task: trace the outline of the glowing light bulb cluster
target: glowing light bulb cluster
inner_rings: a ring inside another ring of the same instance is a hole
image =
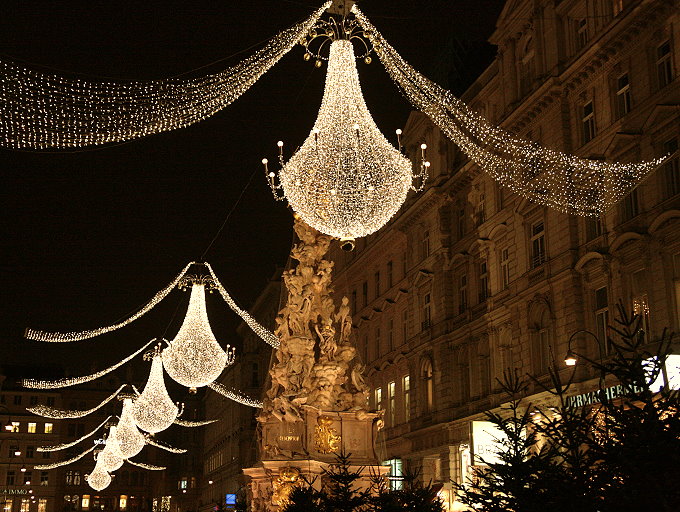
[[[79,438],[71,442],[48,446],[41,446],[36,448],[36,451],[41,452],[51,452],[63,450],[69,448],[78,444],[84,440],[90,438],[102,428],[111,418],[111,415],[98,426],[90,432]]]
[[[124,401],[122,413],[114,434],[109,438],[122,458],[127,459],[135,456],[142,450],[146,442],[144,435],[138,429],[133,416],[133,400],[127,397]]]
[[[152,358],[151,370],[144,390],[135,400],[132,407],[132,414],[135,422],[140,429],[150,433],[156,433],[167,429],[177,417],[179,410],[168,394],[163,377],[163,365],[160,353],[155,353]]]
[[[93,470],[87,477],[87,482],[89,486],[93,489],[97,491],[101,491],[108,487],[112,480],[111,476],[100,464],[96,464]]]
[[[317,119],[308,137],[287,163],[283,164],[282,143],[279,142],[281,169],[278,174],[280,185],[276,185],[267,166],[267,160],[263,160],[276,198],[280,188],[292,208],[309,225],[326,234],[343,239],[351,239],[368,235],[380,229],[400,208],[413,184],[414,178],[411,162],[387,141],[376,125],[366,105],[361,90],[351,40],[336,40],[331,43],[324,95]]]
[[[30,379],[23,379],[22,384],[24,387],[38,389],[54,389],[67,387],[92,381],[97,379],[113,371],[126,363],[141,353],[151,344],[158,340],[152,339],[138,350],[129,356],[104,370],[88,375],[79,377],[65,378],[54,381],[49,381]]]
[[[123,465],[124,459],[118,448],[116,437],[117,426],[111,426],[106,441],[104,449],[97,455],[97,464],[107,471],[112,472],[117,470]]]
[[[0,104],[0,145],[12,148],[71,148],[122,141],[189,126],[216,113],[237,99],[286,54],[308,32],[331,2],[327,2],[307,19],[278,34],[253,55],[227,70],[199,78],[136,82],[93,82],[32,71],[12,62],[0,61],[0,96],[4,99]]]
[[[101,408],[118,396],[123,389],[128,385],[124,384],[117,389],[116,391],[93,408],[85,410],[63,410],[52,407],[41,405],[34,406],[26,408],[28,411],[39,416],[54,419],[73,419],[85,417]]]
[[[188,264],[170,284],[155,294],[153,298],[133,315],[126,319],[113,325],[85,331],[64,333],[54,332],[48,332],[31,329],[25,329],[24,337],[31,340],[51,342],[68,342],[79,341],[92,338],[103,334],[117,330],[128,325],[141,317],[150,311],[170,293],[178,284],[193,263]]]
[[[193,282],[188,309],[182,325],[175,337],[163,351],[162,356],[163,365],[169,376],[179,383],[190,388],[205,386],[213,381],[220,375],[227,364],[233,362],[234,354],[234,349],[227,348],[228,352],[223,351],[215,338],[210,326],[207,315],[205,301],[205,285],[200,282]]]
[[[352,10],[390,76],[413,105],[424,113],[477,165],[502,185],[534,202],[565,212],[585,216],[600,216],[636,186],[653,170],[661,164],[666,157],[639,163],[612,163],[581,158],[545,148],[535,143],[521,139],[491,124],[448,91],[421,75],[398,54],[354,4]]]
[[[237,390],[228,388],[220,383],[214,382],[208,385],[208,387],[225,397],[243,405],[255,408],[262,408],[263,404],[261,401],[254,399]]]

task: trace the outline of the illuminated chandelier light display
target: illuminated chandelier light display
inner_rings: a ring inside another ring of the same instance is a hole
[[[332,39],[323,99],[316,121],[308,137],[287,163],[283,163],[282,142],[279,142],[279,157],[282,167],[278,174],[279,186],[275,182],[275,172],[269,172],[267,159],[262,160],[276,199],[287,199],[292,208],[308,224],[323,233],[342,239],[350,240],[368,235],[380,229],[401,207],[409,190],[415,189],[411,162],[387,141],[374,122],[362,95],[354,54],[351,29],[342,24],[337,30],[327,30],[328,37]],[[425,161],[423,153],[419,187],[423,186],[429,164]],[[284,196],[278,196],[281,189]]]
[[[115,448],[120,454],[122,458],[127,459],[135,456],[142,450],[146,442],[146,438],[137,427],[132,413],[133,403],[132,398],[125,398],[123,404],[121,416],[114,434],[109,438],[115,446]]]
[[[129,356],[104,370],[89,375],[69,378],[65,378],[54,381],[50,381],[30,379],[23,379],[22,384],[24,387],[38,389],[55,389],[67,387],[92,381],[97,379],[113,371],[126,363],[141,353],[151,344],[157,340],[154,338],[148,342],[138,350]]]
[[[135,400],[132,407],[132,413],[135,422],[140,429],[150,433],[157,433],[168,428],[178,416],[179,410],[168,394],[164,381],[162,360],[159,346],[151,356],[152,362],[150,373],[144,390]]]
[[[57,444],[59,445],[41,446],[36,448],[36,452],[51,452],[63,450],[69,448],[78,444],[84,440],[90,438],[102,428],[112,417],[111,415],[98,426],[90,432],[79,438],[71,442],[67,443]]]
[[[254,399],[237,390],[228,388],[225,386],[217,382],[212,382],[208,387],[225,397],[243,405],[255,408],[262,408],[263,404],[262,401]]]
[[[4,98],[0,105],[0,145],[11,148],[74,148],[122,141],[185,127],[211,116],[237,99],[286,54],[311,28],[331,3],[327,2],[307,19],[282,32],[267,42],[263,48],[236,65],[221,72],[194,79],[171,79],[155,81],[109,82],[93,82],[33,71],[12,62],[0,61],[0,97]]]
[[[29,407],[26,410],[36,415],[53,419],[73,419],[85,417],[101,408],[118,396],[123,389],[128,385],[123,383],[116,391],[93,408],[86,410],[63,410],[48,406],[40,405]]]
[[[590,160],[548,149],[529,141],[523,140],[491,124],[448,91],[421,75],[396,52],[354,4],[352,10],[390,76],[413,105],[424,113],[474,162],[499,183],[531,201],[568,213],[584,216],[600,216],[634,188],[653,170],[661,164],[666,157],[639,163],[612,163],[596,160]]]
[[[235,349],[227,347],[227,353],[223,350],[215,338],[210,326],[206,311],[205,296],[205,290],[206,284],[211,285],[208,278],[191,277],[191,294],[186,315],[177,335],[162,352],[163,365],[169,376],[177,382],[189,388],[195,388],[205,386],[215,380],[222,372],[227,364],[233,364]]]
[[[88,485],[93,489],[97,491],[103,490],[109,486],[112,480],[111,476],[98,462],[92,471],[86,478]]]
[[[117,427],[115,426],[111,426],[106,440],[104,449],[98,453],[96,460],[98,465],[99,465],[104,469],[109,472],[115,471],[123,465],[124,459],[118,448],[115,438]]]

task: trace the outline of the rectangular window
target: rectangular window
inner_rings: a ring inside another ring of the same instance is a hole
[[[678,142],[676,138],[664,142],[663,151],[664,155],[674,155],[664,165],[662,170],[663,176],[663,190],[664,198],[667,199],[680,193],[680,158],[678,155]]]
[[[381,331],[379,327],[375,329],[375,334],[374,345],[375,357],[372,359],[376,359],[378,358],[382,355],[381,336]]]
[[[357,293],[356,289],[352,291],[351,296],[351,306],[352,310],[351,313],[354,314],[357,312]]]
[[[487,268],[487,264],[486,260],[482,260],[479,265],[479,303],[485,302],[489,295],[489,284]]]
[[[582,128],[582,143],[585,144],[592,140],[595,136],[595,121],[593,104],[592,100],[585,103],[582,107],[582,114],[581,118]]]
[[[392,261],[388,261],[387,266],[387,289],[391,289],[393,285],[393,263]]]
[[[46,471],[41,471],[40,474],[40,485],[43,486],[48,486],[49,484],[49,473]]]
[[[502,289],[507,289],[509,285],[510,278],[509,277],[509,250],[506,248],[501,251],[500,263],[501,267],[501,277]]]
[[[11,498],[5,498],[6,494],[3,498],[3,508],[4,512],[12,512],[13,506],[13,499]]]
[[[6,472],[6,484],[7,486],[14,485],[15,483],[15,472],[12,470]]]
[[[375,297],[378,298],[381,294],[380,271],[376,271],[374,276],[375,288]]]
[[[410,375],[405,375],[402,380],[403,399],[404,413],[404,421],[406,422],[410,421]]]
[[[22,497],[21,502],[20,512],[30,512],[30,499],[28,498],[23,498]]]
[[[65,476],[65,484],[68,485],[72,485],[73,483],[73,471],[69,470],[70,471],[66,471]]]
[[[628,73],[626,73],[617,78],[616,89],[616,110],[617,118],[623,117],[625,115],[631,110],[631,103],[630,86]]]
[[[673,70],[672,65],[671,44],[669,39],[657,47],[657,60],[656,64],[657,68],[657,73],[659,88],[662,88],[669,84],[673,81]]]
[[[423,296],[423,301],[421,327],[422,330],[429,328],[431,324],[431,295],[428,293]]]
[[[396,383],[393,381],[388,383],[389,418],[389,425],[394,427],[395,423],[396,403]]]
[[[468,301],[467,296],[467,276],[468,275],[464,274],[459,277],[459,299],[458,310],[459,314],[463,314],[467,309],[467,305]]]
[[[466,233],[466,219],[465,208],[461,207],[458,211],[457,219],[458,225],[458,232],[459,238],[463,238]]]
[[[38,396],[31,396],[30,399],[30,405],[33,406],[34,406],[38,404]]]
[[[374,393],[375,395],[375,406],[377,410],[383,410],[383,404],[382,389],[383,388],[380,387],[376,388]]]
[[[9,453],[8,451],[9,458],[13,458],[18,457],[21,455],[20,447],[17,445],[10,445],[9,448]]]
[[[29,422],[28,424],[28,428],[27,432],[30,433],[36,433],[37,425],[35,422]]]
[[[125,495],[120,495],[119,500],[119,510],[123,511],[126,510],[127,506],[127,496]]]
[[[486,221],[485,194],[480,194],[478,199],[478,203],[475,212],[475,223],[477,227],[484,223]]]
[[[638,195],[638,190],[639,189],[635,188],[623,199],[622,204],[622,214],[624,222],[632,219],[637,216],[640,212],[639,200]]]
[[[544,221],[540,219],[540,221],[533,223],[531,227],[531,264],[532,268],[536,268],[546,262],[545,238]]]
[[[30,484],[32,480],[32,471],[25,471],[23,474],[23,483],[26,485],[30,485]]]
[[[88,510],[90,506],[90,495],[83,495],[82,498],[81,505],[83,510]]]
[[[16,433],[20,431],[20,422],[14,421],[12,422],[11,423],[11,427],[10,431],[14,433]]]
[[[650,332],[650,310],[648,302],[648,297],[646,293],[637,295],[633,299],[633,310],[636,315],[640,316],[641,320],[640,325],[640,335],[646,343],[651,341]]]
[[[588,217],[585,221],[586,242],[592,241],[602,235],[602,223],[600,219],[592,217]]]
[[[38,503],[38,512],[47,512],[47,499],[45,498],[39,498]]]
[[[52,396],[48,397],[47,396],[46,402],[47,406],[51,406],[50,407],[55,405],[55,397],[50,397]]]
[[[42,458],[45,459],[50,459],[51,457],[51,452],[42,452]]]
[[[427,258],[430,254],[430,241],[429,230],[425,230],[423,234],[421,242],[421,259],[423,259]]]
[[[588,34],[588,29],[587,18],[582,18],[577,23],[577,49],[580,50],[584,48],[587,44],[589,39]]]
[[[389,466],[389,470],[387,474],[391,491],[400,490],[403,488],[403,464],[401,459],[392,459],[385,461],[382,465]]]
[[[387,347],[390,352],[394,349],[394,321],[391,317],[388,321],[387,342]]]
[[[51,423],[45,423],[44,426],[44,433],[49,434],[53,433],[53,424]]]
[[[595,290],[595,307],[594,311],[596,328],[596,334],[606,352],[609,352],[608,333],[609,318],[608,317],[608,310],[609,306],[608,301],[608,292],[606,286]]]
[[[406,343],[408,340],[408,310],[404,309],[402,313],[402,343]]]
[[[22,396],[20,395],[14,395],[13,401],[14,405],[21,405],[22,401]]]
[[[363,301],[362,306],[365,307],[368,303],[368,285],[367,281],[364,281],[362,285],[362,297]]]
[[[29,458],[33,458],[34,456],[34,446],[27,446],[26,449],[26,457]]]

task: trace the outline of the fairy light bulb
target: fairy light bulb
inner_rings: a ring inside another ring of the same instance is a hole
[[[120,419],[114,434],[110,437],[116,445],[116,447],[122,458],[126,459],[136,456],[143,448],[146,441],[144,436],[137,427],[132,413],[133,403],[131,399],[125,398],[123,407]]]
[[[201,283],[193,283],[188,309],[183,323],[175,337],[163,351],[162,356],[163,365],[169,376],[177,382],[189,388],[205,386],[215,380],[222,372],[228,360],[228,356],[215,339],[208,320],[205,302],[205,286]]]
[[[169,396],[165,385],[163,373],[163,363],[160,354],[153,355],[150,373],[145,387],[143,391],[134,402],[132,408],[132,412],[135,422],[140,429],[150,433],[156,433],[167,429],[177,417],[179,410],[177,406]]]
[[[326,234],[340,238],[353,238],[365,236],[378,230],[396,213],[404,201],[413,181],[411,162],[389,143],[375,124],[365,103],[360,86],[352,43],[346,39],[331,42],[324,95],[317,119],[307,139],[279,172],[279,179],[285,197],[295,212],[309,225]]]

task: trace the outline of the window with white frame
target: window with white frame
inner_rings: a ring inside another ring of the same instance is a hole
[[[410,406],[411,408],[410,399],[410,395],[411,391],[410,384],[410,375],[405,375],[402,379],[403,404],[404,418],[404,422],[410,421]]]
[[[402,460],[397,458],[388,460],[382,463],[390,468],[387,474],[388,482],[389,480],[390,490],[399,490],[403,488],[403,464]]]
[[[670,40],[667,40],[657,47],[657,59],[656,63],[657,71],[657,76],[659,88],[662,88],[669,84],[673,81],[673,75],[672,56]]]
[[[596,335],[606,353],[610,350],[608,338],[609,312],[609,302],[607,286],[596,289],[594,293],[594,313],[596,329],[595,330]]]
[[[378,387],[374,390],[374,394],[375,406],[377,410],[383,410],[383,401],[382,388]]]
[[[509,261],[509,248],[505,248],[501,250],[500,257],[501,281],[502,289],[508,288],[510,280]]]
[[[530,231],[531,264],[531,268],[536,268],[545,263],[546,259],[545,229],[543,219],[531,224]]]
[[[484,223],[486,220],[485,194],[481,193],[478,197],[477,205],[475,211],[475,223],[477,227]]]
[[[628,73],[624,73],[616,79],[616,112],[617,118],[622,117],[631,111],[631,98],[629,77]]]
[[[425,411],[430,413],[433,409],[434,390],[433,373],[433,368],[431,360],[428,358],[423,361],[421,369],[421,376],[423,383],[425,404]]]
[[[389,425],[394,426],[396,422],[396,385],[395,381],[389,382],[387,387],[388,395],[388,403]]]
[[[596,131],[594,109],[592,99],[582,105],[581,114],[582,138],[582,143],[585,144],[592,140],[595,136]]]
[[[587,44],[589,39],[588,30],[588,22],[587,18],[582,18],[577,21],[576,36],[577,45],[577,49],[580,50],[584,48]]]

